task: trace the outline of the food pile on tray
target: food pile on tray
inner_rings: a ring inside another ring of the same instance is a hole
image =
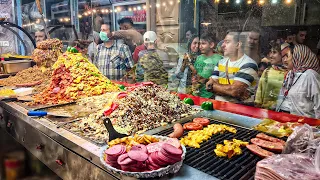
[[[0,80],[0,86],[4,86],[23,87],[35,87],[36,92],[41,92],[44,88],[45,85],[47,85],[51,77],[51,73],[53,73],[49,70],[47,70],[43,72],[41,69],[36,66],[20,71],[15,76],[11,76],[7,78],[3,79]]]
[[[100,72],[88,59],[84,57],[79,53],[71,53],[67,52],[60,56],[57,62],[53,66],[53,71],[51,81],[44,91],[34,96],[34,104],[58,104],[73,101],[80,98],[84,97],[88,97],[103,94],[107,92],[114,92],[119,91],[119,87],[113,83]]]
[[[110,145],[102,153],[101,160],[104,165],[109,169],[113,170],[120,173],[124,175],[134,176],[138,178],[147,178],[166,175],[169,171],[177,172],[180,168],[182,164],[182,160],[184,159],[185,149],[181,145],[178,140],[173,138],[159,137],[147,135],[136,135],[133,137],[125,137],[120,139],[116,139],[107,143]]]
[[[55,38],[53,39],[48,39],[41,42],[37,43],[37,48],[35,49],[34,50],[32,54],[32,59],[36,62],[38,67],[45,68],[51,68],[53,64],[57,61],[58,57],[62,54],[62,49],[63,45],[61,40]]]
[[[116,98],[119,93],[118,92],[114,92],[112,93],[108,93],[98,96],[83,98],[77,101],[77,104],[84,107],[89,108],[90,108],[95,111],[94,112],[87,116],[80,118],[80,120],[76,122],[65,125],[67,129],[79,135],[89,139],[94,142],[98,144],[105,144],[106,141],[108,141],[109,135],[107,130],[103,124],[103,122],[101,119],[102,115],[103,117],[103,112],[111,106],[112,101]]]
[[[149,86],[142,86],[138,87],[133,90],[128,92],[127,95],[122,98],[118,98],[114,103],[118,107],[109,115],[107,115],[112,121],[114,124],[119,126],[119,127],[128,129],[127,134],[131,134],[144,132],[167,124],[172,123],[180,119],[194,114],[200,112],[200,110],[194,108],[188,104],[183,103],[178,96],[174,95],[169,92],[164,88],[160,86],[154,85]]]

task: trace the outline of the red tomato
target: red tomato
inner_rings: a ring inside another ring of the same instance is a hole
[[[199,130],[203,129],[203,126],[200,124],[192,122],[190,122],[185,124],[184,123],[183,128],[186,130]]]
[[[193,121],[195,123],[201,124],[203,126],[208,126],[210,124],[210,120],[206,118],[194,118]]]

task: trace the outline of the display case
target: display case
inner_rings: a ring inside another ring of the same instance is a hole
[[[118,3],[113,5],[114,27],[115,30],[119,30],[120,28],[118,23],[116,22],[121,19],[127,17],[127,18],[131,18],[134,24],[134,28],[142,34],[147,31],[147,13],[148,9],[146,4],[146,0],[141,0],[143,1],[134,1],[124,2]]]

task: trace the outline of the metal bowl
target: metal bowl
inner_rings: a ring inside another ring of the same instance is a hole
[[[182,150],[183,152],[181,161],[174,163],[176,164],[166,166],[156,170],[143,172],[134,172],[124,171],[113,167],[106,163],[104,159],[105,157],[105,153],[104,155],[105,150],[109,148],[107,144],[104,148],[103,146],[100,156],[100,161],[106,169],[114,173],[118,173],[122,175],[131,177],[140,178],[148,178],[161,177],[169,174],[173,174],[178,172],[182,166],[183,165],[183,161],[185,158],[186,153],[186,149],[184,145],[181,145]],[[162,136],[152,135],[155,137],[161,140],[162,142],[170,138],[163,136]]]
[[[10,61],[5,61],[1,62],[3,70],[4,73],[7,74],[16,73],[20,71],[31,67],[31,62],[33,61],[29,60],[14,60]]]

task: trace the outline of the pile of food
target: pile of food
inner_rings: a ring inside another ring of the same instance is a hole
[[[159,126],[174,122],[182,118],[199,112],[199,110],[195,109],[191,106],[180,101],[179,97],[170,93],[164,88],[160,86],[152,85],[154,86],[143,86],[135,88],[134,90],[128,93],[126,97],[119,99],[117,99],[114,103],[118,105],[117,109],[111,113],[108,117],[117,125],[122,128],[128,128],[128,134],[139,133],[152,129],[159,127]]]
[[[111,166],[124,171],[138,172],[151,171],[159,169],[166,166],[174,164],[182,160],[182,156],[183,152],[181,149],[181,145],[177,139],[169,139],[165,141],[160,141],[159,139],[146,135],[141,136],[127,137],[109,142],[114,146],[112,146],[104,152],[104,158],[105,162]],[[127,144],[123,144],[119,142],[127,142]],[[128,146],[129,143],[132,146]]]
[[[48,39],[41,42],[37,43],[37,48],[35,49],[34,50],[32,54],[32,59],[36,62],[38,67],[45,68],[51,68],[52,65],[56,62],[58,58],[62,53],[62,49],[63,45],[61,40],[60,42],[60,40],[55,38],[56,39]]]
[[[78,121],[67,125],[66,128],[73,132],[89,139],[99,144],[103,144],[108,141],[109,137],[108,131],[107,130],[104,125],[102,120],[101,119],[103,115],[103,112],[108,108],[109,108],[113,100],[117,97],[118,93],[114,92],[115,93],[108,93],[98,96],[83,98],[77,101],[77,104],[86,108],[86,109],[90,108],[94,112],[87,116],[80,118],[81,120]],[[120,132],[116,127],[115,128]]]
[[[281,138],[281,137],[290,136],[290,135],[293,131],[294,128],[298,126],[300,126],[303,124],[296,122],[289,122],[283,123],[275,121],[271,119],[264,119],[263,121],[254,127],[252,127],[256,130],[264,132],[270,134],[274,135]]]
[[[114,84],[99,71],[88,59],[84,57],[79,53],[69,53],[67,52],[60,56],[59,57],[57,62],[52,66],[54,70],[52,74],[51,82],[44,91],[34,96],[34,104],[58,104],[73,101],[80,98],[84,97],[88,97],[103,94],[107,92],[114,92],[119,91],[119,87]]]
[[[36,91],[39,92],[44,89],[42,88],[49,82],[51,75],[52,72],[48,70],[43,72],[42,71],[41,69],[35,66],[21,71],[16,74],[15,76],[11,76],[7,78],[3,79],[0,80],[0,85],[3,86],[10,86],[23,87],[27,87],[36,86]]]
[[[259,156],[264,158],[270,156],[274,154],[273,152],[281,153],[285,146],[285,141],[282,140],[277,138],[272,137],[262,133],[260,133],[255,136],[257,137],[250,140],[252,144],[246,145],[246,146],[250,151]]]
[[[228,140],[224,140],[224,145],[222,144],[218,144],[216,145],[216,149],[214,150],[215,154],[219,157],[228,157],[229,159],[234,156],[242,154],[242,152],[241,147],[245,146],[249,144],[248,142],[240,141],[242,140],[233,139],[232,141]]]
[[[212,137],[215,134],[227,132],[230,132],[235,134],[237,131],[235,128],[227,126],[223,124],[210,124],[205,128],[201,130],[190,131],[187,136],[183,137],[180,141],[183,145],[195,148],[200,148],[200,144],[205,141]]]

